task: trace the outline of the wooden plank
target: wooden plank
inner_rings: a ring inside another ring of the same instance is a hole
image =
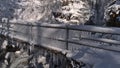
[[[93,44],[86,42],[75,40],[68,40],[69,43],[76,44],[82,46],[84,46],[94,48],[101,49],[109,51],[118,52],[120,53],[120,50],[117,50],[113,48],[106,47],[102,47],[98,45],[94,44]],[[116,46],[116,48],[117,48],[117,47]]]
[[[37,24],[33,24],[29,23],[25,24],[21,23],[11,23],[9,24],[18,25],[27,26],[38,27],[51,28],[66,29],[66,26],[68,25],[62,24],[52,24],[44,23],[40,24],[42,23]]]
[[[97,41],[107,43],[118,45],[120,45],[120,41],[110,39],[100,38],[89,37],[81,36],[80,39],[84,39],[93,41]]]
[[[67,29],[71,30],[75,30],[82,31],[95,32],[102,33],[113,34],[120,35],[120,28],[110,27],[101,27],[97,26],[83,25],[73,25],[59,24],[50,24],[46,23],[38,24],[29,24],[15,23],[11,23],[9,24],[19,25],[28,26],[39,27],[52,28],[65,29],[69,28]]]
[[[82,31],[95,32],[100,33],[113,34],[120,35],[120,28],[116,28],[110,27],[112,28],[108,27],[102,27],[94,26],[82,25],[78,26],[74,25],[76,26],[68,26],[69,30],[73,30]]]

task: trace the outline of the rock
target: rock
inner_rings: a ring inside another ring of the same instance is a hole
[[[38,58],[38,63],[40,63],[45,64],[46,62],[46,57],[42,57],[44,56]]]
[[[119,0],[115,0],[117,1],[114,1],[109,5],[105,11],[105,17],[104,17],[106,21],[106,26],[115,27],[120,27],[120,2],[119,4],[120,1]]]

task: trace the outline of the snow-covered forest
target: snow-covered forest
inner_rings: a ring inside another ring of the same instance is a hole
[[[104,24],[104,12],[108,5],[113,1],[115,0],[1,0],[0,3],[0,18],[6,17],[13,21],[20,21],[35,22],[44,23],[42,22],[53,23],[73,23],[73,24],[78,22],[83,24],[88,21],[90,20],[88,19],[92,19],[95,24],[102,25]],[[59,15],[56,18],[55,13]]]

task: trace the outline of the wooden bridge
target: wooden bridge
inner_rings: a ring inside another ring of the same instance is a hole
[[[77,50],[81,47],[80,46],[84,47],[88,47],[92,48],[105,50],[109,51],[118,52],[120,53],[120,28],[106,27],[93,26],[83,25],[73,25],[59,24],[55,24],[41,23],[43,24],[37,23],[25,23],[19,22],[15,23],[13,22],[10,22],[6,23],[1,23],[0,31],[1,35],[1,36],[5,36],[10,43],[8,44],[14,44],[14,42],[18,42],[20,41],[29,43],[29,45],[33,45],[37,47],[43,48],[54,51],[55,52],[61,53],[67,57],[72,58],[74,60],[75,60],[74,57],[66,55],[69,54],[69,52]],[[77,62],[79,62],[78,60]]]

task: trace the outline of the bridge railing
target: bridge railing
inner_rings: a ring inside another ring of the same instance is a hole
[[[120,28],[107,27],[103,27],[83,25],[73,25],[57,24],[51,24],[45,23],[41,24],[37,23],[9,23],[10,25],[10,27],[8,31],[7,27],[2,27],[0,28],[1,34],[8,35],[14,38],[16,38],[32,43],[37,44],[43,46],[53,47],[57,47],[63,49],[70,50],[75,51],[73,50],[78,50],[84,47],[87,47],[101,49],[110,51],[119,52],[120,52]],[[3,24],[5,24],[4,22]]]

